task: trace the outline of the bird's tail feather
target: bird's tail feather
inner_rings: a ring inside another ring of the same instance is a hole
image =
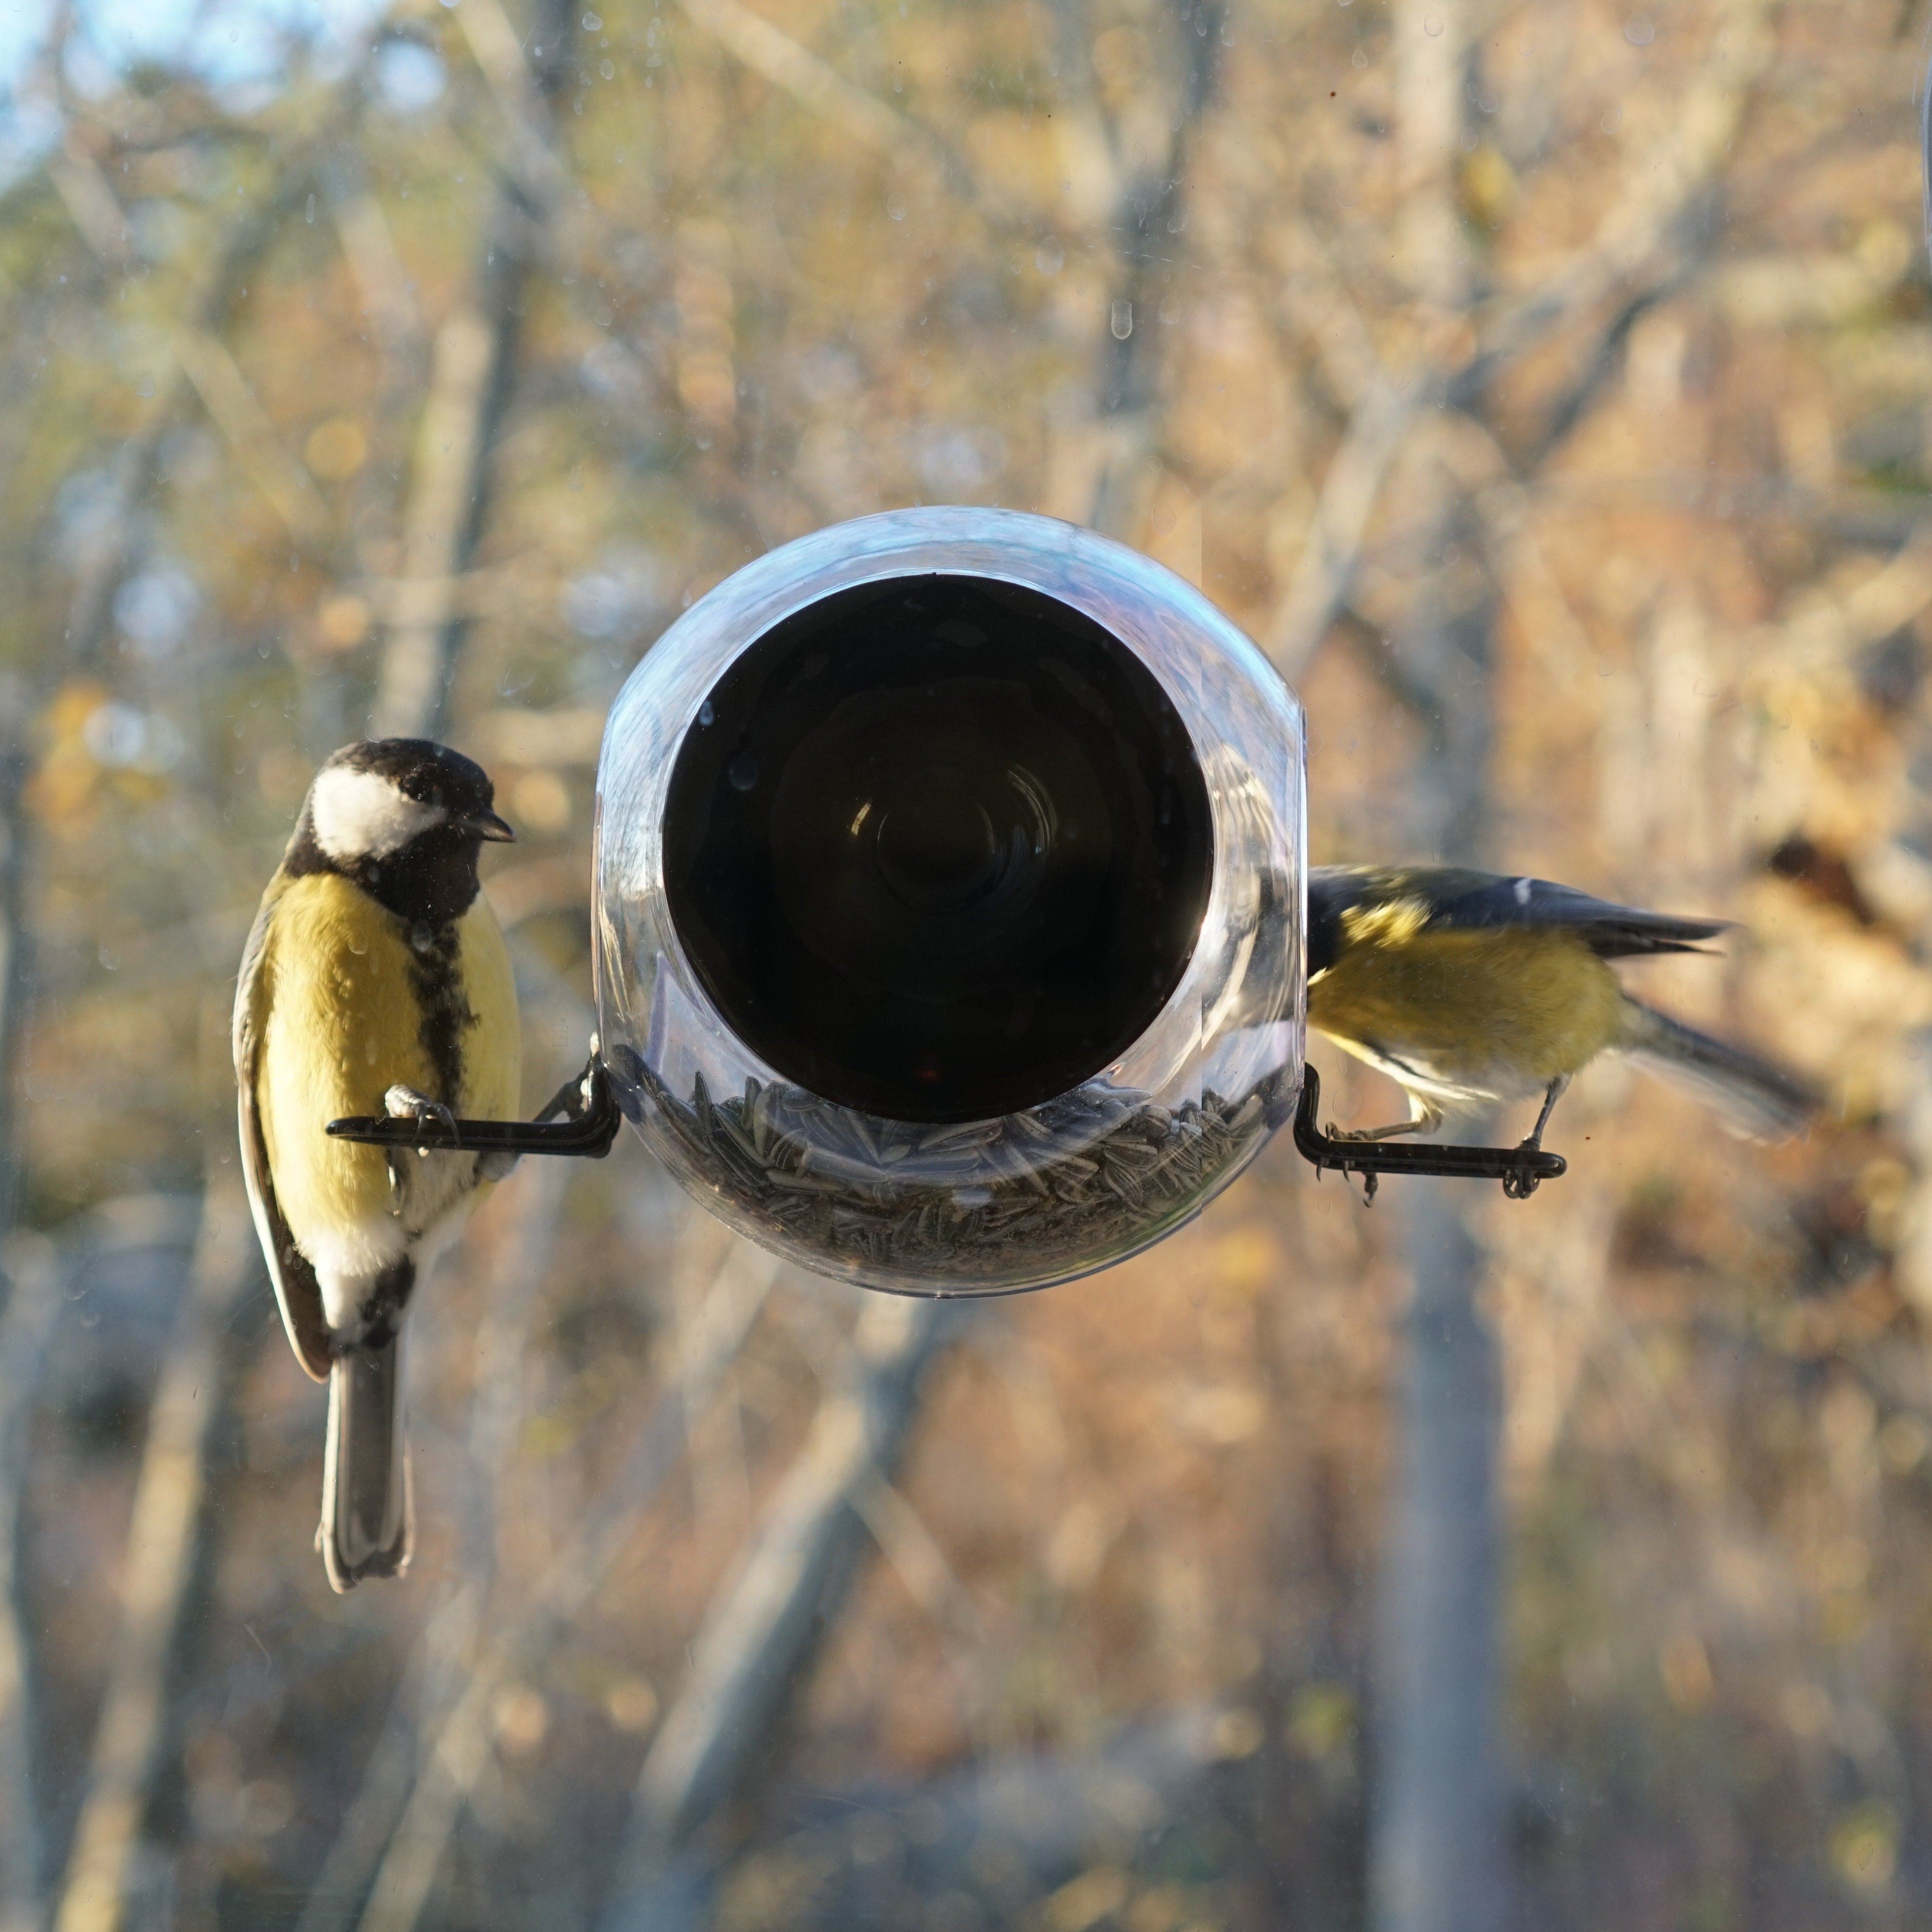
[[[406,1568],[412,1550],[410,1481],[404,1426],[402,1336],[399,1330],[380,1344],[358,1346],[335,1358],[331,1368],[322,1512],[317,1538],[332,1586],[344,1593],[366,1576],[397,1575]]]
[[[1776,1140],[1790,1138],[1803,1131],[1822,1106],[1822,1096],[1802,1078],[1742,1048],[1701,1033],[1626,996],[1619,1046],[1647,1067],[1714,1106],[1736,1130],[1754,1139]]]

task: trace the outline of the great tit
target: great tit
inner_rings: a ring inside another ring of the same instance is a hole
[[[281,864],[266,891],[242,959],[232,1028],[243,1167],[252,1208],[291,1345],[307,1372],[330,1384],[323,1502],[317,1541],[334,1588],[402,1571],[411,1553],[410,1487],[404,1430],[402,1324],[412,1292],[506,1160],[500,1155],[386,1150],[328,1137],[326,1124],[342,1115],[509,1117],[519,1102],[520,1048],[516,994],[503,936],[478,882],[480,844],[514,836],[495,810],[490,778],[470,758],[425,740],[392,739],[352,744],[330,757],[317,772]]]
[[[1701,951],[1730,922],[1666,916],[1608,902],[1559,884],[1446,867],[1318,867],[1309,876],[1309,1024],[1389,1076],[1406,1090],[1412,1113],[1409,1120],[1342,1136],[1362,1140],[1434,1130],[1446,1113],[1544,1094],[1542,1109],[1526,1145],[1538,1147],[1552,1108],[1574,1076],[1602,1052],[1622,1052],[1690,1087],[1720,1109],[1736,1130],[1756,1138],[1783,1138],[1800,1131],[1820,1104],[1803,1081],[1746,1051],[1692,1030],[1628,995],[1607,962],[1620,957]]]

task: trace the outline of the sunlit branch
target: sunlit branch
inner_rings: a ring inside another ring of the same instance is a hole
[[[174,351],[188,379],[249,477],[298,547],[320,551],[332,538],[333,520],[309,471],[284,447],[273,423],[256,398],[225,343],[206,331],[184,330],[177,337]]]

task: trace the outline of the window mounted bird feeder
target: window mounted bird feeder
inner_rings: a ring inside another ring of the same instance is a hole
[[[1305,740],[1300,704],[1254,645],[1196,589],[1147,557],[1078,527],[1015,512],[934,507],[866,517],[802,538],[746,566],[686,611],[632,673],[608,718],[599,765],[593,901],[599,1048],[538,1124],[342,1121],[331,1130],[360,1139],[580,1154],[607,1152],[621,1115],[698,1200],[742,1232],[810,1268],[892,1292],[953,1295],[1033,1288],[1102,1268],[1144,1248],[1196,1215],[1292,1117],[1300,1150],[1320,1168],[1486,1174],[1523,1193],[1563,1168],[1553,1154],[1336,1140],[1316,1127],[1315,1078],[1304,1066]]]

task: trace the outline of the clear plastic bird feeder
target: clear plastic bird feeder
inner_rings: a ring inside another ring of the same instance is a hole
[[[601,1055],[623,1114],[693,1196],[744,1234],[816,1270],[898,1292],[959,1295],[1035,1288],[1106,1267],[1170,1233],[1234,1178],[1294,1108],[1304,1061],[1304,740],[1299,704],[1253,645],[1196,590],[1147,557],[1076,527],[1013,512],[929,508],[869,517],[813,534],[752,563],[706,596],[662,637],[626,683],[608,720],[600,764],[594,895]]]

